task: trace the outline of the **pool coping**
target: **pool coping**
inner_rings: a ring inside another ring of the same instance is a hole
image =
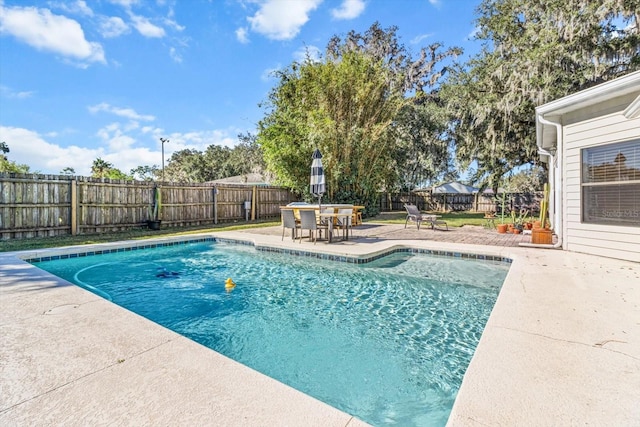
[[[0,376],[0,422],[6,425],[24,425],[35,419],[53,423],[84,424],[88,421],[194,422],[200,425],[208,421],[226,425],[367,425],[358,419],[296,391],[94,295],[25,263],[22,259],[69,254],[80,248],[73,247],[0,254],[0,281],[2,340]],[[124,244],[124,248],[213,237],[250,243],[260,247],[320,253],[327,257],[375,257],[390,249],[407,248],[456,254],[479,253],[513,262],[458,394],[448,425],[571,424],[586,423],[624,425],[640,419],[640,410],[635,407],[640,398],[640,321],[640,264],[556,250],[458,244],[424,241],[383,241],[334,245],[292,242],[279,236],[252,234],[249,230],[157,239],[82,246],[81,251],[105,251]],[[174,402],[188,400],[182,408]]]

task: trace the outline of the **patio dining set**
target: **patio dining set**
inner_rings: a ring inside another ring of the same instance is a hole
[[[325,240],[328,244],[334,242],[334,235],[337,230],[342,231],[342,240],[348,240],[352,227],[362,224],[362,211],[365,206],[360,206],[348,204],[319,204],[315,205],[303,203],[293,203],[286,206],[280,207],[283,227],[282,240],[284,240],[285,233],[287,229],[291,230],[291,238],[294,240],[299,239],[301,243],[303,236],[303,231],[307,230],[309,232],[308,237],[309,241]],[[325,237],[322,236],[324,230]]]

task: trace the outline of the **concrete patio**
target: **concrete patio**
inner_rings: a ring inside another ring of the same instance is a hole
[[[237,426],[285,425],[298,426],[357,426],[365,423],[180,336],[26,263],[19,258],[72,253],[77,247],[21,253],[0,253],[0,424],[8,426],[37,425],[214,425]],[[361,256],[403,246],[508,257],[514,261],[462,384],[448,423],[452,426],[573,425],[640,425],[640,264],[561,251],[518,247],[519,241],[529,241],[529,236],[500,235],[477,226],[446,231],[367,224],[356,229],[351,240],[332,243],[282,240],[280,227],[221,233],[220,237],[253,241],[257,245]],[[93,245],[94,250],[140,244],[135,241],[116,244]]]

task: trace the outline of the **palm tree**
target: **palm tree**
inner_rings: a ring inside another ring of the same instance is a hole
[[[92,177],[99,178],[103,178],[108,177],[110,171],[113,167],[112,164],[100,158],[94,159],[91,169]]]

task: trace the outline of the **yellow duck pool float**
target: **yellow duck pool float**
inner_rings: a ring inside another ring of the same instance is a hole
[[[236,285],[231,278],[227,278],[225,282],[225,288],[228,293],[236,287]]]

